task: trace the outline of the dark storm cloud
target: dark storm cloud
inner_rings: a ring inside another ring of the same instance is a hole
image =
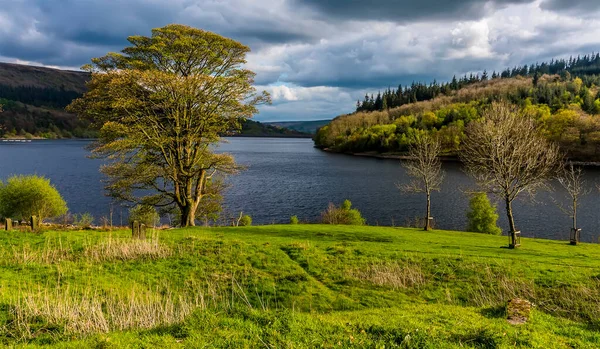
[[[491,0],[487,1],[477,0],[377,0],[370,1],[357,0],[293,0],[298,4],[310,7],[326,16],[334,17],[340,19],[369,20],[385,20],[397,22],[410,22],[420,20],[449,20],[478,19],[496,9],[509,5],[530,3],[535,0]]]
[[[265,16],[263,12],[253,13],[228,2],[214,1],[203,2],[183,0],[166,1],[154,0],[113,0],[109,1],[51,0],[29,0],[19,1],[7,0],[12,2],[12,6],[0,8],[0,26],[4,16],[11,26],[5,25],[4,34],[0,27],[0,56],[33,61],[44,64],[63,65],[81,65],[87,63],[91,57],[102,55],[110,51],[118,51],[127,45],[127,37],[133,35],[149,35],[152,28],[160,27],[170,23],[182,23],[208,30],[240,40],[254,48],[258,48],[273,44],[314,40],[310,33],[297,26],[293,27],[273,16]],[[62,54],[64,61],[59,61]]]
[[[527,64],[600,50],[600,29],[596,20],[600,7],[600,0],[372,0],[146,0],[4,0],[10,6],[0,6],[0,58],[9,61],[21,60],[41,64],[75,68],[111,51],[119,51],[128,44],[126,38],[132,35],[150,35],[151,29],[171,23],[181,23],[208,30],[238,40],[251,47],[252,53],[248,56],[249,68],[257,72],[256,83],[267,87],[282,86],[279,90],[280,100],[272,106],[264,107],[265,119],[293,119],[315,115],[321,118],[352,110],[356,99],[385,88],[415,82],[447,81],[453,76],[473,72],[500,70],[519,64]]]
[[[592,15],[596,15],[598,14],[590,11],[595,11],[600,10],[600,0],[544,0],[541,5],[541,8],[554,11],[561,12],[584,14]]]

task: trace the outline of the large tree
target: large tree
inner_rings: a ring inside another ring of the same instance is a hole
[[[482,113],[482,118],[469,124],[466,131],[466,135],[460,155],[466,170],[487,192],[492,193],[504,201],[511,235],[511,246],[517,246],[516,231],[512,205],[514,200],[523,192],[533,195],[537,189],[547,184],[547,180],[554,177],[559,173],[561,155],[557,146],[543,137],[535,120],[527,115],[523,114],[517,107],[505,102],[495,102]]]
[[[160,207],[176,206],[179,210],[181,226],[194,226],[196,221],[195,217],[205,195],[209,195],[207,184],[216,173],[234,173],[237,167],[231,155],[214,153],[214,146],[223,134],[239,128],[241,121],[257,113],[257,105],[269,101],[268,93],[258,94],[253,86],[254,73],[244,67],[249,48],[235,41],[210,32],[181,25],[169,25],[162,28],[154,29],[151,36],[134,36],[127,38],[131,45],[116,53],[110,53],[103,57],[92,59],[92,63],[83,68],[91,72],[91,80],[87,83],[88,90],[83,97],[74,101],[68,109],[90,120],[100,129],[100,138],[92,146],[93,155],[109,159],[101,169],[108,177],[107,189],[109,194],[121,200]]]
[[[445,174],[442,168],[441,162],[439,157],[441,153],[441,144],[438,138],[425,134],[419,134],[413,140],[408,151],[408,159],[402,163],[409,176],[414,180],[408,184],[402,185],[397,185],[399,189],[405,192],[425,193],[426,199],[426,210],[424,228],[427,231],[431,229],[431,224],[430,220],[431,212],[431,193],[439,190]]]

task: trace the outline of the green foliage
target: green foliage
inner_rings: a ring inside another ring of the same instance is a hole
[[[247,215],[244,215],[240,218],[239,222],[239,226],[251,226],[252,224],[252,220],[251,216]]]
[[[235,173],[238,169],[231,155],[214,152],[214,145],[218,143],[221,135],[238,130],[242,122],[258,112],[257,105],[271,100],[266,92],[258,93],[253,85],[254,73],[244,65],[249,48],[236,41],[211,32],[182,25],[173,24],[154,29],[151,36],[133,36],[128,38],[130,45],[118,53],[110,53],[106,56],[92,59],[92,64],[86,67],[92,74],[87,93],[72,103],[67,109],[78,114],[100,128],[100,136],[92,150],[95,156],[115,159],[101,169],[108,178],[107,189],[110,195],[119,200],[162,207],[169,206],[178,210],[181,226],[192,226],[196,224],[196,214],[203,200],[210,196],[208,185],[215,174],[223,175]]]
[[[27,220],[34,215],[39,217],[41,222],[46,218],[51,218],[60,216],[67,212],[67,206],[60,194],[48,179],[34,175],[20,175],[11,177],[4,183],[0,183],[0,214],[4,217],[14,218],[22,220]]]
[[[290,224],[295,225],[297,225],[299,222],[299,220],[297,216],[295,215],[290,217]]]
[[[495,206],[492,205],[486,193],[479,192],[472,195],[469,205],[471,210],[467,213],[468,223],[467,231],[482,233],[496,235],[501,235],[501,230],[497,225],[498,214]]]
[[[340,207],[336,207],[333,203],[330,203],[326,211],[322,212],[321,221],[326,224],[359,225],[363,225],[366,223],[366,219],[363,218],[359,210],[351,208],[352,204],[349,200],[345,200]]]
[[[160,224],[160,216],[155,207],[148,205],[136,205],[129,210],[129,221],[130,225],[133,221],[137,221],[149,227],[153,227]]]
[[[74,225],[84,229],[86,229],[90,228],[93,223],[94,219],[94,218],[91,214],[87,212],[79,215],[74,215],[73,220],[74,218]]]

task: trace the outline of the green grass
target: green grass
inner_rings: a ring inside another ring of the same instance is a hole
[[[313,225],[273,225],[254,227],[174,229],[160,232],[160,237],[147,242],[131,241],[127,231],[110,232],[78,231],[36,234],[13,232],[0,234],[0,345],[26,347],[49,345],[61,348],[95,347],[100,348],[142,347],[185,348],[227,347],[268,348],[352,347],[363,348],[488,348],[521,347],[558,348],[600,348],[600,246],[593,244],[570,245],[563,241],[523,239],[521,249],[507,250],[508,238],[477,234],[441,231],[424,232],[418,229]],[[526,298],[535,304],[530,321],[523,325],[511,325],[505,319],[505,302],[514,297]]]

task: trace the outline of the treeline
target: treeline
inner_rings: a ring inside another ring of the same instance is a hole
[[[525,65],[506,69],[500,72],[493,71],[490,75],[486,70],[481,74],[471,74],[458,78],[454,76],[450,82],[442,83],[435,81],[428,84],[414,81],[410,86],[399,85],[397,89],[388,88],[383,93],[379,92],[376,96],[367,94],[362,101],[357,101],[356,112],[380,111],[422,101],[427,101],[442,95],[448,95],[470,85],[494,79],[514,78],[518,76],[525,77],[531,77],[535,86],[542,75],[559,75],[565,80],[569,80],[573,77],[580,77],[585,86],[600,85],[600,53],[574,58],[553,60],[548,63]]]
[[[97,136],[97,131],[90,128],[89,122],[78,119],[76,115],[65,112],[64,108],[71,103],[73,99],[80,97],[81,93],[65,89],[63,84],[59,88],[28,86],[12,86],[0,83],[0,104],[2,112],[0,120],[0,137],[8,137],[29,138],[38,137],[51,139],[62,138],[93,138]]]
[[[95,138],[98,132],[91,128],[88,121],[79,119],[76,115],[60,110],[33,106],[10,100],[0,98],[0,104],[2,108],[2,112],[0,115],[0,137],[11,137],[28,138],[39,137],[51,139],[60,138]]]
[[[81,93],[74,91],[65,90],[64,86],[62,86],[58,89],[52,88],[44,88],[32,86],[12,86],[0,84],[0,99],[12,100],[39,107],[47,107],[59,109],[63,109],[70,104],[72,100],[81,96]]]

